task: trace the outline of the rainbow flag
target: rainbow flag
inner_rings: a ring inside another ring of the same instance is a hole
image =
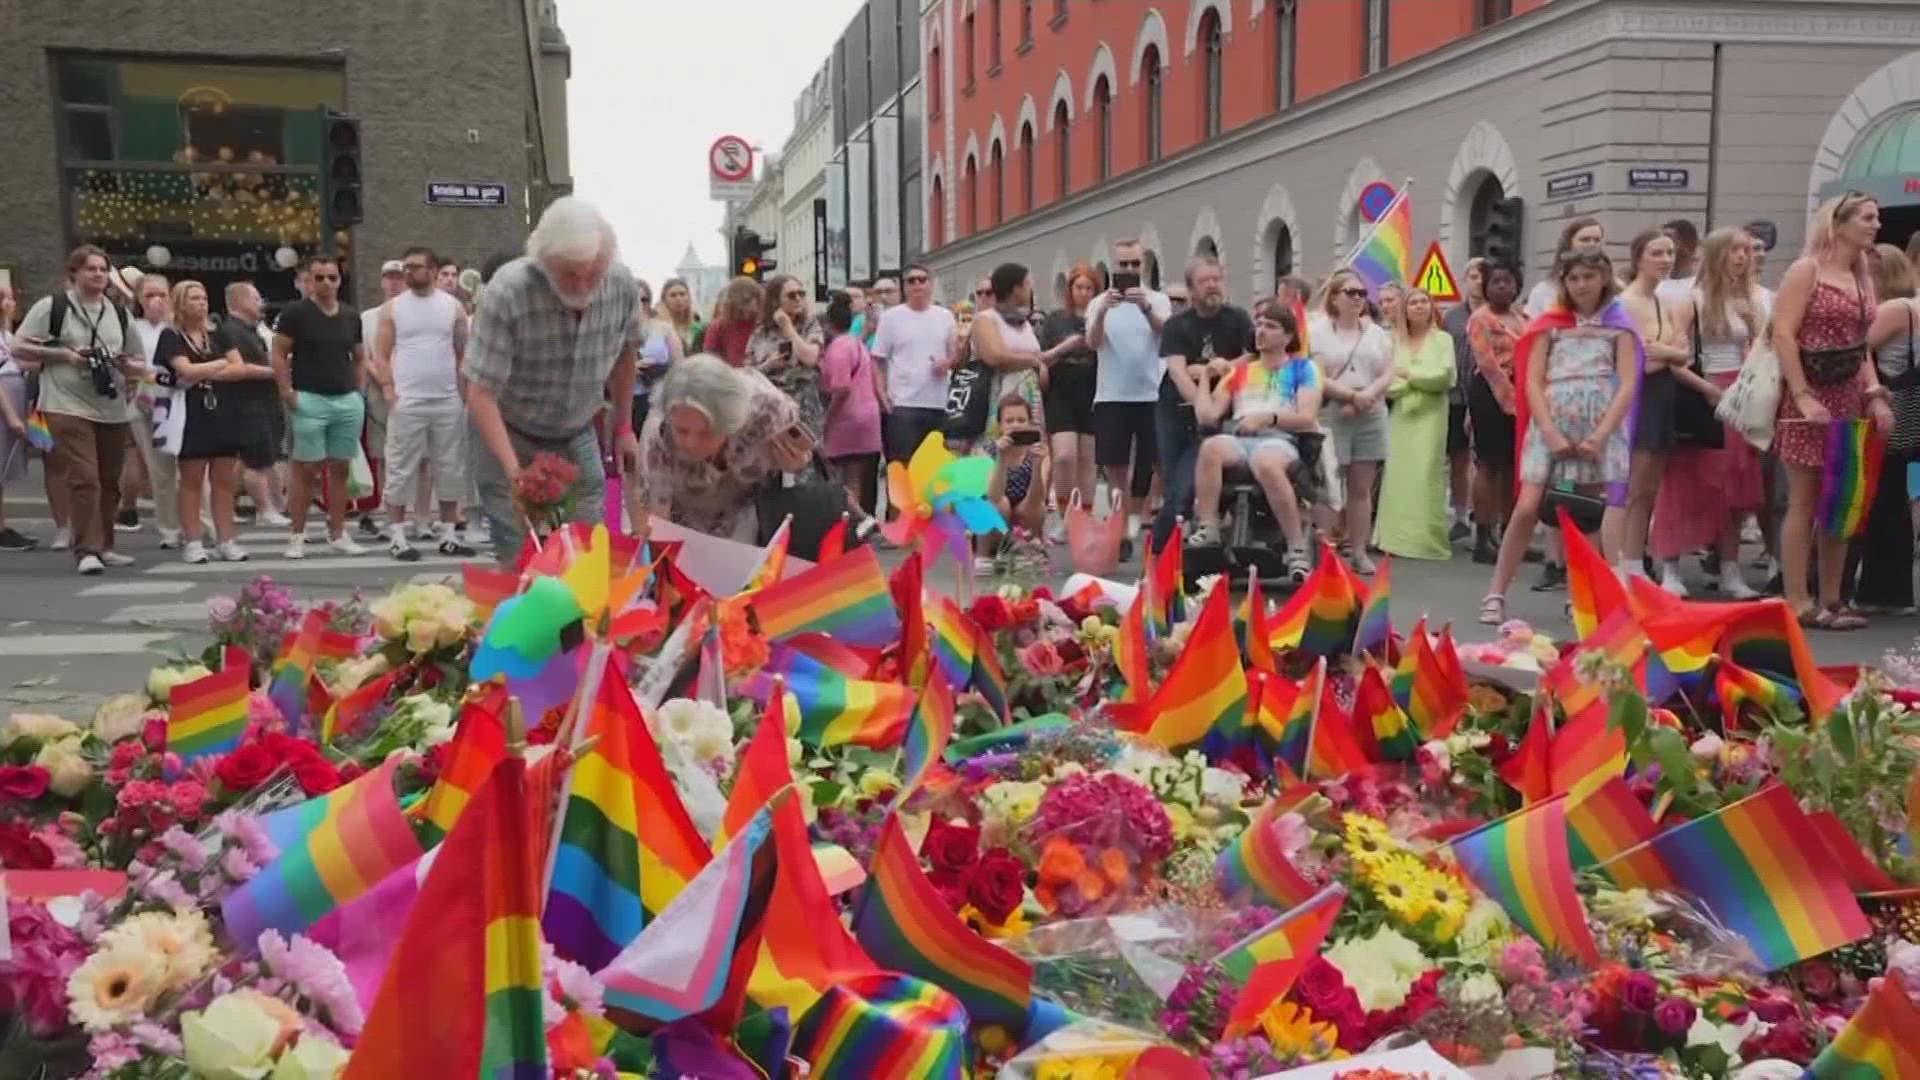
[[[1565,548],[1569,595],[1576,638],[1586,639],[1596,631],[1608,613],[1629,611],[1627,594],[1614,571],[1572,520],[1565,507],[1559,510],[1560,532]]]
[[[608,676],[603,678],[588,729],[597,723],[625,728],[633,801],[630,811],[637,829],[641,902],[649,918],[662,911],[711,858],[711,849],[691,820],[638,705],[625,683],[610,666]],[[564,797],[560,805],[571,806]]]
[[[332,701],[321,711],[322,723],[320,738],[321,745],[331,745],[336,737],[357,735],[363,723],[383,704],[395,684],[405,675],[411,674],[409,667],[402,667],[371,680],[356,688],[337,700]]]
[[[546,840],[537,833],[525,762],[516,756],[501,761],[439,851],[405,925],[344,1077],[350,1080],[382,1080],[403,1076],[481,1076],[506,1080],[534,1080],[550,1076],[544,1018],[539,914],[541,897],[539,854]]]
[[[1420,745],[1419,734],[1406,714],[1395,702],[1380,668],[1369,663],[1359,678],[1355,695],[1354,712],[1357,721],[1369,731],[1383,758],[1390,761],[1411,761]]]
[[[778,793],[793,782],[787,742],[789,728],[797,730],[799,723],[798,707],[785,689],[784,682],[777,680],[770,694],[760,722],[752,738],[740,756],[715,846],[721,848],[742,830]]]
[[[1573,869],[1578,870],[1608,862],[1619,855],[1652,839],[1659,831],[1649,812],[1633,795],[1625,779],[1614,777],[1585,795],[1569,802],[1565,815],[1569,833],[1569,854]]]
[[[1610,716],[1605,708],[1594,708],[1574,717],[1554,734],[1548,753],[1548,768],[1551,794],[1571,793],[1578,798],[1623,775],[1629,759],[1624,731],[1610,724]]]
[[[1229,590],[1218,586],[1209,593],[1181,653],[1154,696],[1148,711],[1155,715],[1147,737],[1171,750],[1207,740],[1209,754],[1220,755],[1249,736],[1246,718],[1248,689],[1232,627]]]
[[[26,425],[26,437],[30,445],[43,453],[51,452],[54,445],[54,439],[44,414],[40,409],[36,408],[30,412]]]
[[[1732,731],[1742,726],[1739,717],[1744,706],[1751,706],[1774,718],[1780,718],[1788,708],[1799,709],[1803,703],[1797,687],[1777,681],[1759,672],[1749,670],[1723,658],[1715,668],[1715,692],[1720,702],[1725,730]]]
[[[824,633],[846,644],[879,648],[901,639],[902,621],[873,548],[864,545],[840,559],[817,566],[753,593],[751,603],[762,632],[770,639],[778,640],[808,632]]]
[[[929,678],[908,725],[902,751],[902,785],[894,805],[901,806],[916,791],[933,766],[941,760],[955,727],[955,705],[953,692],[944,675],[936,671]]]
[[[1820,526],[1828,535],[1841,539],[1855,539],[1864,530],[1880,479],[1887,439],[1879,433],[1870,419],[1855,419],[1848,421],[1834,421],[1828,427],[1826,460],[1816,517]]]
[[[357,641],[352,635],[333,631],[329,628],[329,614],[320,608],[308,612],[300,628],[290,636],[271,671],[268,694],[295,735],[304,732],[309,711],[308,689],[320,662],[327,659],[340,660],[356,655],[358,651]]]
[[[924,556],[916,549],[908,555],[889,580],[889,589],[901,619],[901,632],[898,650],[899,668],[908,675],[907,682],[915,688],[923,684],[931,659],[928,620],[924,612]],[[953,683],[959,688],[965,685],[965,675]]]
[[[1548,707],[1544,701],[1537,699],[1527,732],[1511,757],[1495,768],[1500,778],[1522,795],[1524,806],[1551,797],[1551,736]]]
[[[667,1023],[702,1014],[717,1014],[726,1029],[734,1028],[776,872],[769,814],[764,806],[741,829],[723,851],[698,873],[681,894],[603,968],[594,969],[609,1014],[626,1028],[637,1022]]]
[[[415,816],[431,827],[436,837],[443,837],[451,832],[462,812],[498,763],[506,757],[506,733],[502,716],[508,704],[507,692],[501,683],[482,684],[462,705],[453,738],[448,746],[441,772],[425,799],[417,805]]]
[[[845,554],[849,519],[847,514],[843,512],[838,521],[831,525],[823,535],[819,545],[817,563],[828,563],[838,559]]]
[[[1722,655],[1746,668],[1780,679],[1791,679],[1806,703],[1809,722],[1823,721],[1840,705],[1846,690],[1816,664],[1799,623],[1784,600],[1776,598],[1721,606],[1725,629],[1718,645]]]
[[[789,549],[792,519],[789,514],[777,528],[765,549],[761,560],[740,590],[741,594],[757,592],[782,580]]]
[[[424,853],[399,804],[392,783],[399,759],[395,759],[328,794],[268,814],[260,822],[281,855],[253,878],[230,891],[222,902],[223,919],[234,940],[252,946],[261,932],[270,929],[301,934],[333,909],[352,901]]]
[[[1387,284],[1407,284],[1413,272],[1413,236],[1411,206],[1407,187],[1401,187],[1353,254],[1350,267],[1366,284],[1371,294],[1377,297],[1380,287]]]
[[[1031,997],[1032,967],[1024,960],[984,938],[963,923],[925,875],[896,815],[887,817],[872,857],[870,877],[852,917],[853,932],[861,945],[882,968],[906,973],[939,985],[960,999],[974,1024],[1002,1024],[1016,1035],[1024,1029]]]
[[[994,713],[1004,721],[1011,719],[1008,680],[1000,660],[997,646],[991,635],[975,624],[974,665],[969,681],[969,688],[980,694]]]
[[[877,973],[878,969],[847,930],[823,880],[808,835],[808,830],[798,799],[791,796],[774,799],[772,825],[778,868],[749,987],[749,997],[763,1009],[785,1008],[792,1017],[802,1015],[833,986],[861,975]]]
[[[1312,656],[1335,657],[1350,651],[1365,595],[1331,545],[1323,541],[1318,562],[1311,575],[1279,611],[1271,642],[1275,647],[1296,648]]]
[[[1593,967],[1600,958],[1573,880],[1564,797],[1540,801],[1452,841],[1450,847],[1466,875],[1480,891],[1501,904],[1513,921],[1546,947]]]
[[[1450,667],[1437,655],[1422,618],[1403,649],[1393,682],[1394,699],[1408,715],[1422,740],[1443,739],[1450,735],[1468,706],[1468,690],[1463,671],[1456,663]]]
[[[1776,784],[1714,813],[1668,829],[1650,842],[1680,887],[1697,895],[1727,927],[1746,938],[1765,968],[1774,970],[1852,942],[1870,934],[1870,925],[1848,888],[1845,876],[1823,845],[1802,842],[1817,834],[1789,788]]]
[[[1146,630],[1147,589],[1142,583],[1121,622],[1120,633],[1114,648],[1115,664],[1126,685],[1120,701],[1128,704],[1143,705],[1151,698],[1150,667]]]
[[[1389,609],[1391,584],[1390,579],[1391,558],[1382,558],[1361,611],[1352,650],[1359,655],[1375,655],[1384,662],[1391,644],[1392,630]]]
[[[1291,308],[1297,327],[1297,348],[1294,355],[1307,356],[1311,354],[1311,346],[1309,338],[1309,318],[1304,298],[1296,298],[1293,302]]]
[[[239,745],[247,728],[250,669],[246,664],[227,663],[220,671],[174,687],[170,695],[167,725],[167,748],[185,760],[231,751]]]
[[[1147,613],[1155,622],[1155,629],[1162,632],[1169,630],[1172,624],[1183,620],[1185,616],[1186,583],[1184,577],[1184,527],[1177,521],[1167,541],[1154,556],[1147,568],[1152,591],[1153,608]]]
[[[968,1012],[954,995],[923,979],[890,972],[868,976],[831,988],[795,1029],[791,1054],[808,1062],[814,1075],[825,1077],[859,1077],[863,1080],[963,1080],[966,1075]]]
[[[950,599],[944,596],[932,597],[927,609],[926,620],[934,661],[950,686],[964,687],[970,679],[973,667],[975,635],[971,619]]]
[[[1268,803],[1241,834],[1223,849],[1216,863],[1216,876],[1220,893],[1238,903],[1253,902],[1286,910],[1307,902],[1315,888],[1293,865],[1285,853],[1279,831],[1279,818],[1295,804],[1276,800]]]
[[[1897,977],[1878,980],[1862,1006],[1823,1052],[1817,1057],[1805,1075],[1813,1080],[1920,1080],[1920,1011]]]
[[[1250,568],[1245,613],[1245,651],[1249,665],[1255,670],[1269,674],[1277,673],[1278,669],[1272,646],[1268,612],[1256,569]]]
[[[1632,590],[1634,596],[1653,592],[1674,602],[1670,605],[1656,608],[1649,604],[1635,603],[1637,615],[1648,640],[1666,668],[1684,680],[1692,681],[1702,676],[1710,662],[1715,659],[1720,639],[1724,634],[1727,620],[1718,609],[1729,605],[1686,602],[1671,597],[1650,582],[1644,588],[1640,583],[1643,579],[1635,577]]]
[[[1335,883],[1310,896],[1266,926],[1225,950],[1213,962],[1241,988],[1227,1022],[1226,1037],[1238,1036],[1253,1027],[1260,1013],[1287,993],[1310,960],[1319,954],[1320,948],[1342,909],[1348,890]]]
[[[466,595],[475,608],[478,623],[484,626],[499,605],[519,592],[520,575],[486,566],[463,564],[461,570]]]
[[[1281,763],[1295,775],[1304,775],[1312,742],[1314,720],[1325,676],[1325,662],[1323,658],[1305,679],[1297,683],[1283,675],[1249,672],[1250,692],[1255,702],[1254,724]]]
[[[1372,741],[1371,737],[1363,741],[1357,734],[1352,715],[1341,707],[1336,697],[1334,683],[1324,677],[1323,667],[1317,697],[1318,702],[1312,723],[1306,767],[1301,773],[1302,777],[1335,778],[1367,769],[1374,760],[1366,747]]]
[[[783,647],[775,649],[790,692],[799,705],[802,721],[799,738],[810,744],[824,747],[852,743],[882,750],[900,743],[915,704],[913,690],[903,683],[853,679],[804,653]]]

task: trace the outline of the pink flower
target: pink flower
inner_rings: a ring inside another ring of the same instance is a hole
[[[1044,676],[1058,675],[1064,671],[1064,662],[1056,648],[1051,643],[1041,640],[1027,646],[1019,651],[1018,656],[1022,665],[1033,674]]]
[[[190,819],[197,818],[208,797],[207,789],[197,781],[186,780],[172,784],[167,793],[167,800],[175,812],[183,818]]]
[[[211,598],[207,603],[208,618],[215,629],[224,629],[232,622],[238,612],[238,603],[233,597],[222,595]]]

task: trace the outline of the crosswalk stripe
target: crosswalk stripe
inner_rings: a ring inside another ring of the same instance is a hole
[[[148,651],[151,647],[173,639],[176,635],[165,630],[121,633],[42,634],[14,637],[0,637],[0,657],[40,657],[136,654]]]
[[[176,595],[190,590],[196,587],[193,583],[168,581],[115,581],[90,586],[75,594],[80,598],[126,597]]]
[[[198,625],[207,619],[207,607],[205,601],[186,601],[174,603],[132,604],[118,609],[106,617],[104,622],[108,624],[181,624]]]
[[[400,566],[382,551],[371,550],[364,556],[312,556],[299,560],[280,558],[253,558],[243,564],[213,561],[203,564],[189,564],[173,559],[142,568],[143,574],[158,576],[185,575],[215,575],[224,573],[267,572],[279,573],[347,569],[357,567],[384,567],[394,569]],[[445,565],[457,573],[457,567],[468,560],[428,553],[423,548],[419,565]]]

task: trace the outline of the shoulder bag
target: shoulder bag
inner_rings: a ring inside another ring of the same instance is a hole
[[[1683,448],[1722,450],[1725,443],[1725,427],[1716,416],[1714,405],[1702,391],[1675,376],[1675,410],[1676,446]],[[1692,357],[1687,369],[1698,378],[1705,379],[1699,314],[1697,304],[1691,337]]]
[[[854,514],[845,486],[833,478],[823,458],[816,451],[809,471],[789,487],[785,473],[776,472],[770,477],[755,500],[757,519],[757,543],[764,547],[785,519],[792,518],[789,536],[789,552],[800,558],[817,561],[827,532],[846,514]],[[845,542],[849,548],[862,542],[850,534]]]
[[[1864,338],[1858,343],[1837,348],[1812,350],[1801,348],[1800,356],[1803,372],[1810,385],[1821,387],[1830,387],[1844,383],[1855,376],[1867,358],[1868,349]],[[1856,288],[1863,323],[1871,323],[1864,281],[1856,279]]]
[[[1915,302],[1911,299],[1906,302],[1909,321],[1907,368],[1890,376],[1885,370],[1880,371],[1881,382],[1888,388],[1894,421],[1893,429],[1889,437],[1888,452],[1895,455],[1910,456],[1920,451],[1920,335],[1916,334]]]
[[[1782,376],[1779,360],[1769,336],[1763,334],[1751,347],[1736,379],[1725,391],[1715,411],[1716,417],[1734,429],[1752,446],[1763,452],[1769,449],[1773,439],[1782,390]]]

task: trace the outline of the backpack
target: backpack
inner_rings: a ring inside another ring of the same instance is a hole
[[[51,342],[59,344],[67,315],[72,306],[69,294],[65,290],[52,294],[48,326],[48,337]],[[122,336],[122,350],[126,348],[130,340],[129,335],[130,323],[127,308],[108,300],[107,304],[116,313]]]

